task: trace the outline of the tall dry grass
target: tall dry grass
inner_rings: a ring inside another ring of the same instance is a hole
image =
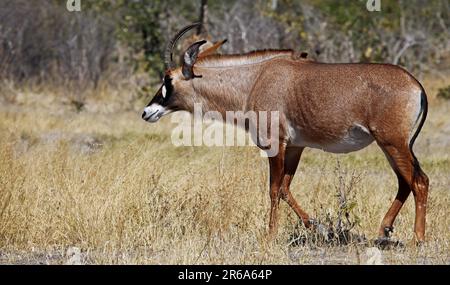
[[[59,94],[37,93],[22,89],[19,102],[1,105],[0,113],[0,263],[65,263],[65,251],[72,246],[82,249],[82,263],[209,264],[235,263],[256,264],[342,263],[349,264],[364,263],[366,246],[354,243],[346,246],[329,246],[317,243],[293,246],[293,233],[308,234],[306,230],[298,227],[298,219],[285,203],[281,204],[280,229],[275,243],[266,239],[269,206],[267,161],[260,157],[256,148],[246,147],[235,148],[175,147],[170,143],[171,118],[163,118],[158,124],[150,125],[140,120],[140,111],[117,111],[111,98],[87,102],[86,108],[80,111],[60,99]],[[357,222],[352,231],[371,239],[376,237],[378,226],[396,193],[397,183],[394,175],[382,153],[374,144],[362,151],[346,155],[334,155],[315,150],[306,150],[292,185],[292,191],[304,209],[314,217],[335,221],[339,215],[340,201],[336,195],[339,189],[349,189],[349,203],[354,203],[350,217]],[[450,263],[450,239],[449,231],[450,203],[450,103],[432,99],[428,120],[415,146],[416,153],[431,181],[427,221],[427,244],[421,248],[413,246],[414,203],[411,196],[396,221],[394,237],[405,242],[406,247],[383,252],[383,262],[395,264]]]

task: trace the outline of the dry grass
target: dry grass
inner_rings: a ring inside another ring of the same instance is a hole
[[[209,264],[263,264],[334,263],[357,264],[366,262],[365,245],[329,246],[313,243],[302,246],[289,246],[293,232],[306,233],[304,229],[297,230],[297,218],[286,204],[282,202],[279,234],[276,242],[270,243],[266,238],[269,204],[267,163],[253,147],[230,148],[174,147],[170,142],[170,118],[163,118],[159,124],[150,125],[140,120],[140,112],[117,111],[115,103],[88,102],[85,111],[79,112],[59,96],[22,91],[17,103],[0,106],[0,263],[64,263],[66,249],[76,246],[82,250],[82,263]],[[341,185],[351,185],[352,218],[360,221],[352,231],[375,239],[380,221],[396,193],[397,182],[383,155],[375,144],[365,150],[347,155],[333,155],[314,150],[306,150],[292,187],[293,193],[308,213],[316,217],[338,217],[339,200],[335,195]],[[449,206],[450,198],[450,103],[431,99],[429,119],[415,146],[416,153],[431,181],[427,227],[427,244],[420,249],[412,245],[414,216],[413,198],[409,200],[397,219],[394,236],[406,243],[406,247],[383,252],[383,262],[393,264],[450,264]]]

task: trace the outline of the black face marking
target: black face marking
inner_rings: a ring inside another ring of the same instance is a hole
[[[170,101],[173,94],[173,90],[172,79],[169,75],[165,75],[163,80],[163,84],[160,88],[156,94],[147,106],[151,106],[150,105],[155,103],[165,107],[166,106],[167,106]],[[163,93],[163,88],[165,88],[166,92],[164,97]]]

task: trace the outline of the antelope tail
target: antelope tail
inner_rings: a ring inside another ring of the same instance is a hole
[[[421,116],[421,119],[419,124],[416,130],[409,143],[409,148],[412,154],[416,164],[417,160],[417,159],[412,150],[414,143],[424,124],[427,116],[428,110],[428,103],[426,94],[423,88],[422,87],[421,98],[421,110],[419,116]]]

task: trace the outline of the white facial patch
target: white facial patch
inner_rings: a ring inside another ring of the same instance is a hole
[[[167,90],[166,91],[166,87],[167,86],[163,85],[162,90],[162,97],[165,98],[166,98]]]
[[[167,113],[168,113],[166,108],[158,104],[155,103],[149,106],[144,109],[144,114],[143,119],[149,122],[155,122],[159,120],[160,118],[161,117]]]

